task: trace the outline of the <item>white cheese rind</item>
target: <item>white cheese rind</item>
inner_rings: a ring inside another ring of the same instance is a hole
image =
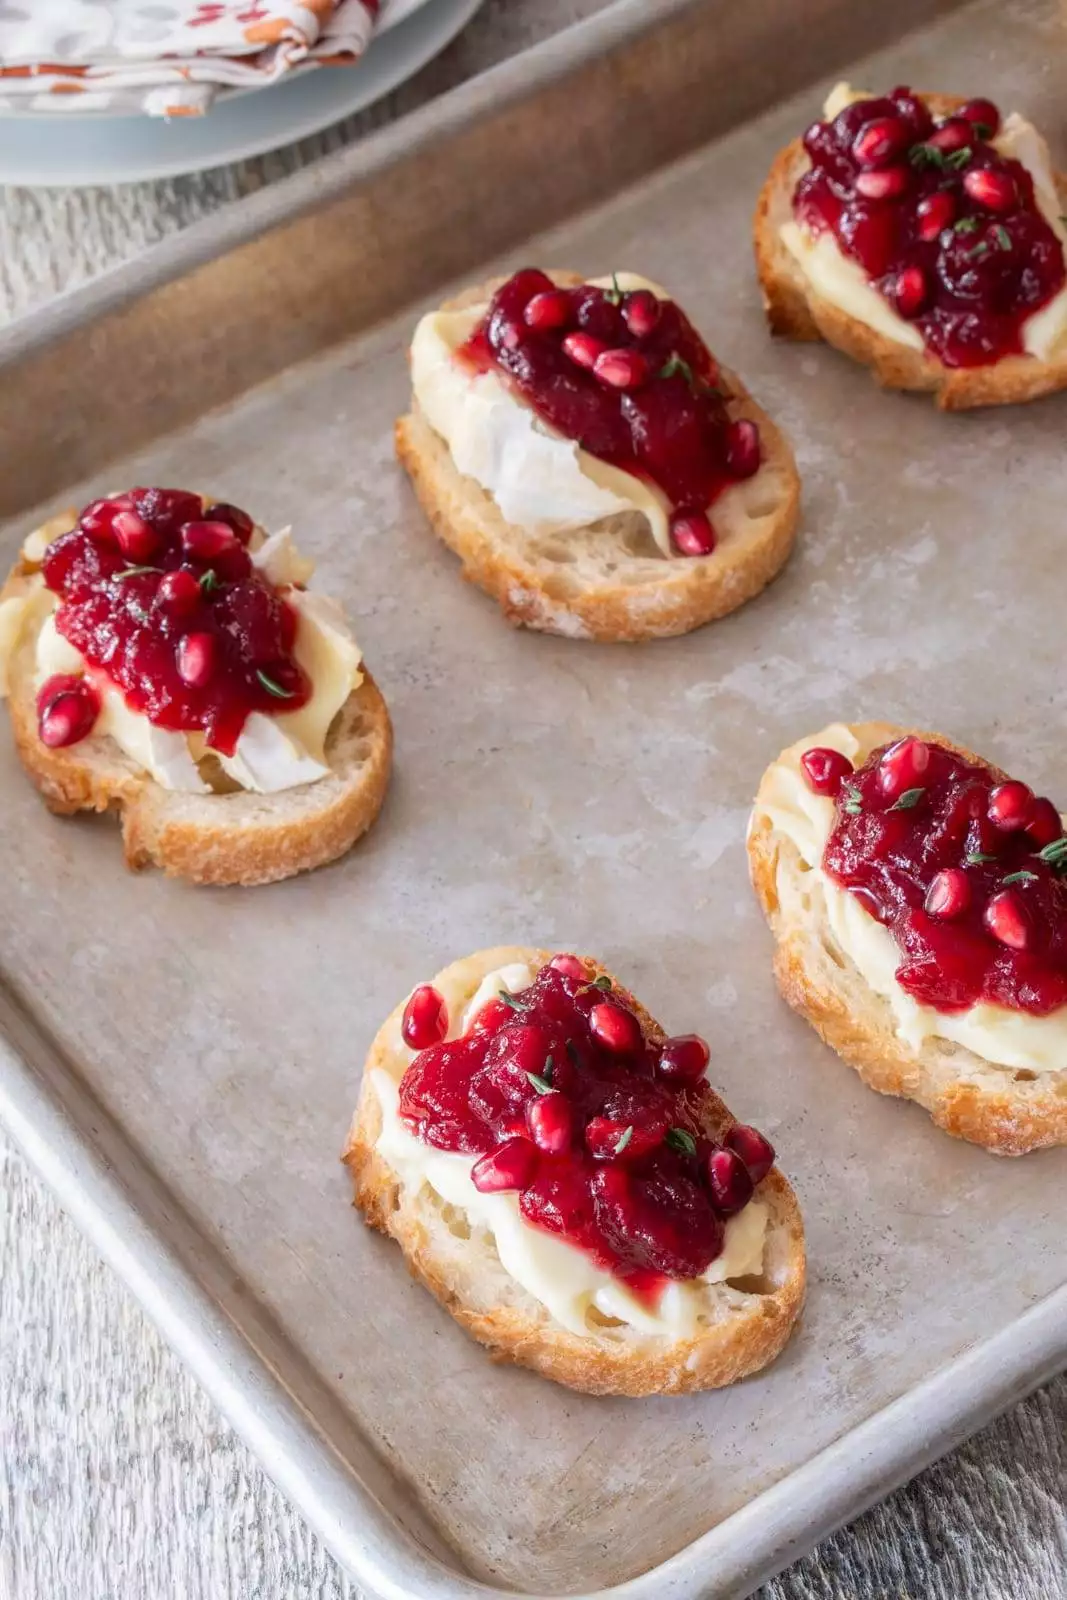
[[[437,1150],[420,1140],[405,1127],[399,1116],[399,1078],[412,1053],[403,1047],[390,1055],[399,1064],[396,1077],[380,1067],[370,1076],[381,1110],[382,1126],[375,1148],[413,1192],[425,1184],[447,1203],[463,1210],[474,1230],[487,1229],[493,1236],[498,1256],[506,1271],[564,1327],[581,1336],[594,1331],[587,1320],[591,1308],[642,1333],[678,1338],[695,1335],[708,1308],[707,1285],[760,1274],[769,1215],[767,1204],[756,1199],[727,1222],[724,1249],[699,1280],[670,1282],[654,1309],[637,1298],[613,1274],[600,1270],[584,1252],[564,1240],[528,1223],[522,1216],[515,1193],[481,1194],[471,1180],[472,1157]],[[488,973],[464,1011],[461,1029],[465,1032],[482,1006],[503,990],[516,994],[533,982],[533,972],[520,963]]]
[[[808,870],[800,886],[787,866],[779,871],[777,889],[786,920],[803,914],[813,893],[819,895],[833,938],[857,968],[868,987],[888,1002],[897,1034],[917,1053],[932,1039],[958,1044],[991,1065],[1041,1073],[1063,1071],[1067,1056],[1067,1006],[1043,1017],[983,1002],[963,1012],[943,1013],[916,1001],[904,991],[894,977],[903,957],[890,930],[875,920],[856,897],[830,879],[820,864],[835,816],[834,800],[811,793],[798,763],[805,749],[828,746],[855,760],[859,745],[846,725],[835,724],[790,749],[773,765],[764,781],[753,821],[764,815],[794,846]]]

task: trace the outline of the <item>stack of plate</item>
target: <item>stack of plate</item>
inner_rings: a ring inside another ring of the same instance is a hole
[[[479,8],[483,0],[385,0],[377,32],[364,57],[354,67],[317,69],[258,90],[223,90],[207,116],[170,121],[104,112],[0,116],[0,183],[36,186],[109,184],[174,176],[258,155],[324,129],[388,94],[443,50]]]

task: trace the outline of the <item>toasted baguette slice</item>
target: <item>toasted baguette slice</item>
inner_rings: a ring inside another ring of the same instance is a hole
[[[589,1393],[637,1396],[686,1392],[731,1384],[763,1367],[781,1352],[801,1311],[805,1285],[805,1258],[802,1222],[796,1196],[776,1167],[763,1180],[755,1193],[770,1209],[761,1279],[707,1286],[707,1313],[697,1337],[675,1340],[638,1331],[627,1325],[591,1325],[587,1336],[579,1336],[563,1326],[503,1268],[491,1233],[457,1229],[451,1210],[427,1184],[412,1190],[374,1149],[381,1130],[381,1109],[369,1074],[380,1067],[398,1082],[411,1055],[398,1049],[403,1003],[379,1030],[368,1055],[360,1097],[343,1158],[354,1178],[355,1200],[367,1223],[396,1239],[411,1271],[474,1338],[488,1347],[494,1359],[524,1365],[561,1384]],[[526,962],[535,972],[551,958],[551,952],[517,947],[484,950],[450,965],[432,980],[455,1014],[465,1006],[487,974],[508,963]],[[736,1120],[715,1096],[709,1098],[708,1132],[719,1139]],[[663,1038],[662,1030],[635,1001],[635,1008],[649,1037]],[[606,970],[593,960],[587,961],[591,979]]]
[[[760,195],[754,219],[754,248],[766,313],[772,334],[801,341],[823,340],[872,370],[877,382],[886,388],[933,393],[938,408],[950,411],[1026,402],[1067,387],[1067,349],[1052,362],[1024,355],[1006,357],[990,365],[971,368],[950,368],[928,353],[907,348],[855,319],[816,293],[780,238],[780,227],[792,218],[792,198],[797,182],[811,164],[799,137],[778,153]],[[921,97],[936,116],[943,116],[964,103],[961,97],[926,93]],[[1056,184],[1063,208],[1067,212],[1067,176],[1056,174]]]
[[[495,599],[511,623],[544,632],[603,641],[633,641],[684,634],[741,606],[766,586],[782,567],[793,545],[798,517],[800,486],[793,454],[783,435],[732,374],[721,369],[734,398],[728,403],[731,416],[757,422],[764,456],[758,475],[727,491],[712,511],[719,544],[710,557],[665,557],[652,540],[643,517],[615,516],[583,529],[541,537],[505,521],[492,497],[456,468],[446,443],[429,425],[416,403],[396,424],[396,452],[436,533],[463,561],[463,575]],[[496,279],[462,294],[442,307],[451,311],[488,302],[504,279]],[[562,287],[583,282],[577,273],[554,272],[549,275]]]
[[[776,829],[766,811],[766,775],[756,798],[748,842],[751,880],[777,942],[774,970],[783,997],[871,1087],[881,1093],[915,1100],[945,1131],[1000,1155],[1021,1155],[1042,1147],[1067,1143],[1067,1070],[1032,1074],[996,1065],[949,1040],[927,1040],[918,1053],[897,1034],[889,1002],[871,989],[831,931],[817,874],[806,869],[793,842]],[[917,731],[874,722],[850,726],[859,744],[857,766],[875,749]],[[918,736],[973,761],[983,760],[938,734],[919,732]],[[818,740],[812,738],[790,747],[778,760],[794,759]],[[1006,775],[986,763],[1000,780]]]
[[[48,749],[38,737],[35,688],[35,649],[38,629],[25,628],[8,667],[9,706],[16,747],[25,770],[54,814],[69,815],[82,810],[119,812],[126,862],[134,870],[154,863],[166,873],[201,884],[249,886],[270,883],[325,864],[343,855],[372,824],[383,802],[391,764],[392,730],[385,702],[368,672],[335,718],[325,749],[331,774],[315,782],[275,794],[240,792],[197,795],[164,789],[108,736],[93,735],[68,748]],[[19,564],[0,593],[0,600],[16,592],[28,569]]]

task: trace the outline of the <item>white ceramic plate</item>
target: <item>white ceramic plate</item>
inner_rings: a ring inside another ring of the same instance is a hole
[[[261,154],[322,130],[385,96],[438,55],[478,10],[483,0],[394,0],[391,9],[399,13],[376,38],[361,61],[354,67],[316,70],[273,87],[221,99],[206,117],[167,122],[142,116],[80,116],[70,114],[0,117],[0,183],[30,186],[80,186],[151,180],[202,170]]]

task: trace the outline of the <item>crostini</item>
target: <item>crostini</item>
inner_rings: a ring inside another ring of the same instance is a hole
[[[1067,841],[1055,804],[939,735],[914,733],[886,724],[833,725],[785,750],[762,777],[747,841],[752,882],[777,941],[775,969],[782,995],[874,1090],[915,1100],[947,1131],[1002,1155],[1067,1143]]]
[[[397,453],[436,532],[462,559],[464,575],[493,597],[513,624],[577,638],[629,641],[684,633],[739,607],[775,577],[793,547],[800,486],[790,445],[735,377],[720,366],[667,291],[631,272],[586,282],[573,273],[525,270],[470,290],[418,322],[411,349],[413,407],[396,425]]]
[[[805,1280],[803,1231],[797,1201],[762,1134],[736,1122],[707,1083],[708,1046],[696,1035],[671,1038],[595,961],[520,947],[490,949],[453,963],[396,1008],[372,1043],[345,1155],[366,1222],[396,1239],[412,1272],[495,1358],[521,1364],[571,1388],[599,1394],[644,1395],[684,1392],[727,1385],[761,1368],[780,1353],[801,1311]]]
[[[126,860],[134,869],[154,862],[167,873],[205,884],[263,884],[337,859],[372,824],[382,804],[391,764],[391,727],[387,710],[337,604],[305,589],[314,565],[297,552],[286,530],[268,538],[243,510],[183,490],[138,488],[56,516],[29,536],[0,594],[0,695],[7,696],[18,755],[51,810],[64,815],[86,810],[120,812]]]
[[[793,339],[826,341],[868,367],[885,387],[933,392],[939,407],[950,410],[1027,401],[1067,386],[1067,180],[1053,172],[1046,143],[1031,123],[1015,112],[1005,118],[990,100],[917,94],[902,86],[879,98],[840,84],[829,97],[821,119],[779,154],[762,191],[755,219],[756,259],[771,331]]]

